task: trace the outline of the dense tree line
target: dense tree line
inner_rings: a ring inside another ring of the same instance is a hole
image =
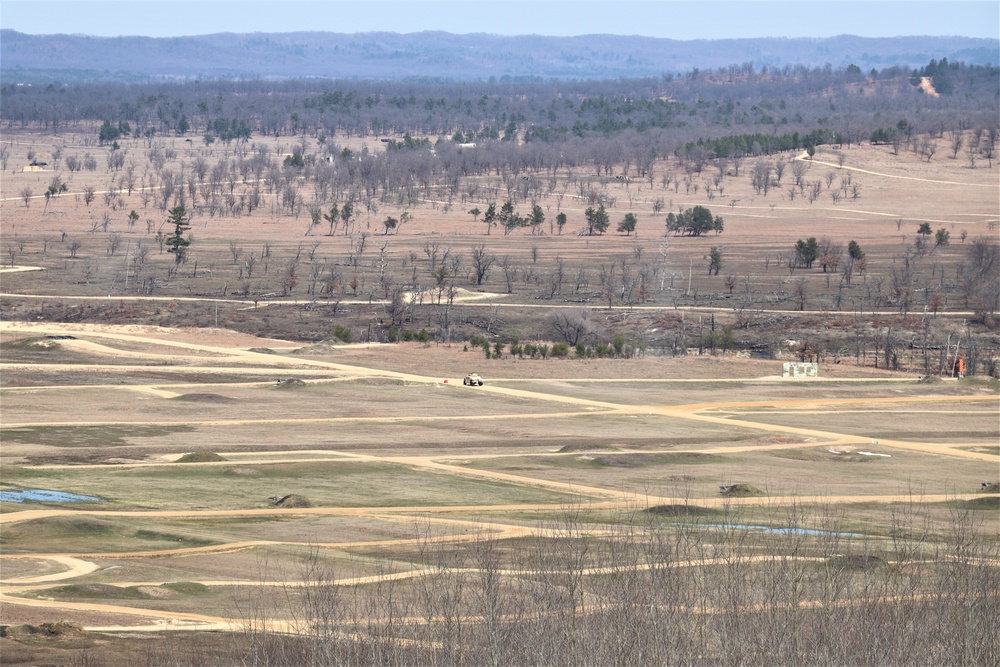
[[[226,141],[252,135],[345,134],[350,136],[425,135],[462,138],[464,142],[500,140],[551,144],[639,133],[669,136],[671,147],[693,141],[712,141],[710,148],[717,155],[754,152],[756,143],[765,152],[830,140],[833,133],[848,143],[868,138],[886,116],[919,118],[918,133],[987,124],[997,111],[999,69],[944,61],[925,67],[940,79],[942,67],[948,72],[951,94],[935,98],[923,94],[910,82],[914,73],[895,67],[865,75],[856,66],[843,69],[792,67],[755,71],[752,66],[712,72],[691,71],[687,76],[579,82],[404,83],[332,80],[242,81],[203,81],[173,84],[100,84],[65,87],[4,86],[2,119],[10,127],[39,127],[56,131],[82,121],[106,122],[117,127],[126,122],[137,136],[170,134],[209,135]]]

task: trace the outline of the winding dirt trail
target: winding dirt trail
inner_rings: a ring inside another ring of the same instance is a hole
[[[816,164],[833,167],[847,171],[862,173],[893,179],[913,181],[956,186],[969,187],[996,188],[996,184],[988,183],[972,183],[957,181],[951,181],[931,179],[872,171],[846,165],[841,165],[836,163],[821,161],[809,158],[808,152],[804,151],[793,160],[810,162],[812,164]],[[852,212],[848,209],[834,209],[845,211]]]
[[[48,560],[64,566],[65,570],[51,574],[7,579],[0,581],[6,587],[7,585],[20,586],[45,582],[63,581],[87,575],[100,569],[98,565],[75,556],[55,554],[30,554],[22,557],[33,559]],[[34,589],[30,585],[28,589]]]

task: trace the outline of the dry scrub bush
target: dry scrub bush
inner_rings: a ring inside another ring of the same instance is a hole
[[[423,574],[409,579],[383,579],[366,586],[342,587],[314,554],[305,564],[306,592],[295,594],[298,636],[269,629],[269,608],[262,598],[242,607],[249,640],[242,662],[257,665],[490,665],[673,664],[696,665],[987,665],[1000,661],[996,629],[1000,624],[1000,575],[996,534],[983,526],[982,512],[955,511],[949,532],[938,536],[921,526],[922,508],[915,505],[893,519],[892,540],[846,534],[844,517],[826,509],[807,511],[800,507],[772,510],[768,520],[790,531],[768,534],[742,527],[739,513],[705,520],[720,526],[699,525],[693,516],[672,518],[665,524],[644,512],[616,518],[616,523],[589,523],[586,514],[570,511],[560,525],[541,527],[533,537],[506,540],[486,535],[474,543],[426,544],[412,555],[412,566]]]

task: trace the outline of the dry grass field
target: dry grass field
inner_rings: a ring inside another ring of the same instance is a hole
[[[355,234],[332,237],[269,204],[249,217],[193,216],[190,255],[181,265],[156,242],[167,215],[138,189],[85,204],[84,187],[105,191],[116,175],[102,168],[65,174],[68,192],[41,197],[56,172],[20,172],[30,148],[38,155],[106,152],[74,136],[6,135],[16,170],[0,179],[3,263],[0,303],[0,583],[0,659],[5,664],[496,664],[675,664],[997,664],[1000,615],[1000,393],[989,371],[999,341],[995,316],[966,304],[957,284],[974,238],[995,239],[1000,193],[996,170],[940,155],[930,162],[882,147],[821,148],[808,164],[809,179],[861,183],[859,199],[789,197],[788,184],[757,196],[746,176],[726,176],[720,192],[661,183],[678,166],[664,160],[649,183],[560,173],[544,210],[569,215],[564,233],[485,232],[466,211],[482,201],[451,201],[435,190],[420,207],[363,214]],[[585,348],[621,335],[633,354],[555,358],[511,353],[511,341],[557,342],[552,317],[583,310],[589,320]],[[813,236],[862,245],[869,268],[842,289],[838,273],[787,268],[795,240]],[[726,220],[721,236],[664,237],[665,211],[705,204]],[[611,231],[601,236],[578,236],[587,202],[576,197],[581,183],[614,196]],[[649,264],[650,292],[630,303],[601,293],[599,269],[639,272]],[[453,303],[438,303],[429,245],[463,258],[449,275]],[[966,356],[972,340],[979,351],[977,374],[957,380],[923,372],[948,366],[957,341]],[[917,256],[912,246],[920,222],[951,231],[950,244]],[[224,152],[165,137],[174,166]],[[712,328],[734,327],[736,353],[690,342]],[[902,262],[912,262],[909,306],[893,302],[890,285]],[[818,378],[782,379],[782,361],[817,358]],[[480,286],[472,272],[471,250],[481,245],[498,260]],[[28,488],[84,495],[15,503],[5,494]],[[428,330],[426,341],[386,342],[395,316],[404,331]],[[615,234],[612,228],[630,209],[639,216],[638,236]],[[723,246],[724,269],[710,277],[705,258],[711,246]],[[900,360],[889,369],[877,346],[893,339]],[[412,216],[397,233],[382,235],[383,218]],[[471,344],[472,335],[501,345],[497,356]],[[483,387],[462,386],[463,375],[476,371],[486,380]],[[142,174],[144,147],[126,143]],[[261,264],[250,278],[244,258],[252,252]],[[352,345],[333,337],[333,327],[351,331]],[[499,263],[517,268],[509,286]],[[288,142],[264,139],[280,155]]]

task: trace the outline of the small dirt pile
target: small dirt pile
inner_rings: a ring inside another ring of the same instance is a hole
[[[570,444],[564,446],[557,451],[560,453],[584,452],[593,451],[620,451],[620,449],[612,445],[592,443],[594,444],[584,443],[579,444]]]
[[[185,454],[175,461],[175,463],[195,463],[214,462],[225,461],[225,458],[213,452],[191,452]]]
[[[290,494],[275,500],[274,504],[279,507],[286,508],[305,508],[312,507],[311,502],[303,496],[294,494]]]
[[[38,626],[32,625],[18,625],[12,626],[4,625],[0,626],[0,637],[17,639],[21,638],[34,637],[64,638],[85,636],[87,632],[79,625],[65,621],[44,623]]]
[[[720,486],[720,493],[726,497],[746,497],[761,496],[765,495],[761,490],[751,484],[745,483],[735,483],[733,484],[725,484]]]

